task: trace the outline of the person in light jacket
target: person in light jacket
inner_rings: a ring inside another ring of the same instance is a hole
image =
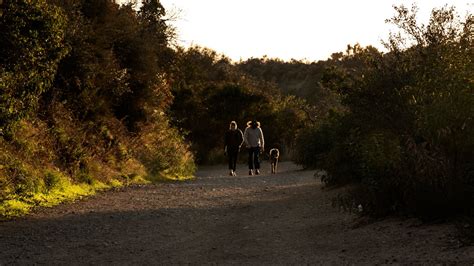
[[[256,175],[260,174],[260,167],[259,154],[264,151],[264,138],[262,129],[260,128],[260,124],[257,120],[252,120],[247,123],[247,127],[244,132],[244,141],[249,153],[248,163],[249,169],[249,175],[257,174]]]

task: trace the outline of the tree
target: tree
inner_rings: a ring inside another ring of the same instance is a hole
[[[40,97],[52,84],[60,61],[68,52],[68,47],[64,45],[66,18],[60,9],[48,4],[45,0],[33,1],[7,1],[2,5],[4,14],[0,17],[0,30],[1,34],[0,43],[0,88],[0,130],[8,131],[14,122],[27,115],[37,108]]]

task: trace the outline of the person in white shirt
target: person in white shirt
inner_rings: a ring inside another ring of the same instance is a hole
[[[244,132],[244,141],[249,153],[248,163],[249,167],[249,175],[257,174],[256,175],[260,174],[260,167],[259,154],[264,151],[264,138],[262,130],[260,127],[260,123],[256,120],[252,120],[247,123],[247,127]]]

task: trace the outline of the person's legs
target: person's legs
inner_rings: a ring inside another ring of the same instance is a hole
[[[259,157],[260,151],[260,147],[255,147],[254,150],[254,158],[253,156],[254,161],[254,165],[256,174],[259,174],[260,164]]]
[[[237,150],[233,150],[232,152],[231,150],[231,155],[232,159],[231,164],[233,172],[235,173],[236,169],[237,158],[238,156],[239,151]]]
[[[235,165],[234,160],[235,162],[234,156],[234,152],[232,150],[228,150],[227,152],[228,158],[228,163],[229,175],[233,176],[234,174],[235,169]]]
[[[232,158],[233,156],[231,152],[229,151],[227,152],[228,160],[228,169],[231,170],[233,169],[233,158]]]
[[[256,169],[260,169],[260,157],[259,159],[260,151],[260,147],[256,147],[255,152],[255,167]]]
[[[253,148],[251,147],[249,148],[248,149],[248,166],[249,170],[252,170],[254,167],[253,150]]]
[[[259,147],[252,147],[250,148],[249,149],[249,157],[248,161],[249,167],[249,174],[251,175],[255,173],[256,174],[260,173],[259,172],[258,169],[260,168],[259,161]],[[251,172],[254,170],[255,170],[255,172]]]

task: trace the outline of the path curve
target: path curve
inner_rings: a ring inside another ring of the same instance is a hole
[[[225,264],[269,265],[320,264],[423,264],[450,263],[471,265],[474,261],[474,248],[458,246],[453,225],[422,225],[415,220],[388,219],[358,227],[354,215],[342,212],[332,206],[331,199],[339,192],[322,190],[320,182],[313,177],[313,171],[303,171],[293,164],[285,162],[280,164],[280,173],[272,175],[265,171],[259,176],[240,175],[236,177],[227,176],[224,166],[201,167],[193,181],[131,187],[107,192],[73,203],[64,204],[54,208],[39,209],[29,216],[0,223],[0,265],[24,264]],[[244,166],[238,165],[243,173]]]

